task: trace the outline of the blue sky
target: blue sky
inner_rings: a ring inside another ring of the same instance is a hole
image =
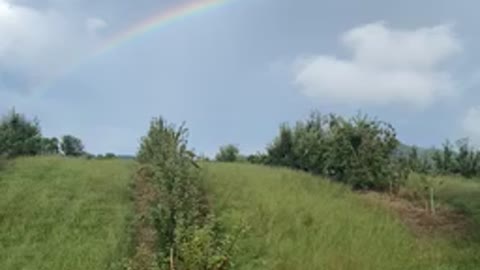
[[[277,0],[233,0],[222,6],[137,37],[108,52],[92,58],[88,56],[106,38],[153,14],[188,1],[158,0],[100,0],[96,1],[64,0],[0,0],[0,114],[14,106],[26,115],[39,117],[44,135],[57,136],[68,133],[81,137],[89,151],[95,153],[114,152],[124,154],[135,154],[141,135],[146,133],[150,118],[160,115],[175,123],[186,121],[190,131],[190,144],[200,153],[211,155],[223,144],[234,143],[246,154],[262,150],[275,135],[280,123],[305,118],[311,110],[348,115],[361,111],[395,124],[400,139],[407,143],[425,146],[439,145],[446,139],[454,140],[466,136],[480,144],[480,94],[477,90],[480,83],[478,21],[477,12],[480,6],[476,1],[394,1],[372,0],[365,1]],[[83,62],[81,66],[71,69],[72,63]]]

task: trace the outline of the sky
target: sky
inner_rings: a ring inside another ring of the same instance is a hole
[[[279,125],[284,122],[293,123],[308,116],[312,110],[349,116],[361,112],[393,124],[401,141],[425,147],[438,146],[447,139],[453,140],[468,136],[473,143],[480,144],[480,86],[478,18],[479,1],[417,0],[394,1],[374,0],[355,1],[297,0],[227,0],[223,4],[182,18],[166,26],[151,30],[102,51],[101,43],[152,16],[197,0],[0,0],[0,115],[13,108],[30,117],[39,118],[44,136],[72,134],[81,138],[90,153],[135,154],[141,137],[146,134],[151,117],[162,116],[172,123],[185,122],[190,131],[189,143],[197,152],[211,156],[224,144],[236,144],[244,154],[263,150],[278,132]]]

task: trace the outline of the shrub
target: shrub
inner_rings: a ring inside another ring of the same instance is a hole
[[[61,142],[61,149],[64,155],[69,156],[77,157],[81,156],[85,154],[84,150],[84,146],[81,140],[78,138],[71,135],[66,135],[62,137]]]
[[[56,155],[60,153],[59,144],[59,142],[57,138],[53,137],[54,138],[42,138],[41,141],[41,153],[44,155]]]
[[[0,155],[6,156],[7,158],[11,158],[21,156],[37,155],[41,153],[41,133],[38,121],[36,120],[30,121],[23,115],[13,110],[0,120]]]
[[[234,145],[230,144],[225,146],[220,147],[220,149],[215,158],[217,160],[215,161],[224,162],[233,162],[238,161],[240,157],[240,153],[239,148]]]
[[[106,153],[104,158],[107,159],[114,159],[118,157],[113,153]]]
[[[143,137],[137,157],[138,161],[153,168],[150,176],[158,188],[158,202],[154,207],[154,218],[160,243],[159,260],[161,269],[193,270],[198,269],[226,269],[230,267],[230,255],[231,249],[226,247],[231,244],[229,236],[219,229],[220,225],[210,210],[204,186],[204,175],[195,162],[195,154],[187,148],[187,130],[182,124],[178,129],[161,118],[154,118],[151,123],[147,136]]]
[[[248,155],[246,159],[249,162],[253,164],[267,164],[267,160],[268,156],[266,154],[260,153],[255,153],[257,154]]]
[[[348,119],[333,115],[323,116],[318,113],[312,113],[307,121],[299,121],[293,129],[284,123],[280,128],[279,134],[267,149],[267,164],[286,166],[328,176],[341,182],[347,183],[358,189],[385,189],[389,187],[395,177],[395,172],[391,170],[396,168],[393,154],[399,143],[393,127],[387,123],[368,118],[365,114]]]

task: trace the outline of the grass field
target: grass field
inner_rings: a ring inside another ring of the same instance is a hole
[[[79,269],[100,270],[109,269],[126,255],[129,237],[128,226],[132,211],[130,185],[133,162],[117,160],[102,160],[66,159],[50,157],[17,159],[7,170],[0,173],[0,270],[58,270],[62,269],[74,270]]]
[[[463,270],[480,269],[480,242],[477,234],[471,234],[471,239],[451,239],[447,236],[437,235],[415,236],[385,204],[366,199],[364,195],[352,192],[348,188],[305,173],[284,169],[243,164],[203,163],[202,167],[206,168],[209,198],[222,223],[233,232],[239,225],[248,227],[247,233],[240,238],[234,258],[234,269],[242,270],[269,269],[281,270],[302,269],[348,270],[393,269]],[[132,193],[131,187],[135,165],[134,161],[69,159],[49,157],[19,158],[0,173],[0,269],[5,270],[121,269],[121,262],[130,255],[132,232],[129,228],[133,216]],[[444,176],[437,194],[439,202],[453,206],[472,218],[473,225],[480,228],[480,182]]]
[[[440,180],[444,181],[439,187],[438,196],[440,200],[449,204],[464,212],[469,216],[473,218],[474,222],[478,225],[480,225],[480,179],[469,180],[458,177],[441,177]],[[480,231],[478,231],[478,235],[475,236],[480,239]]]
[[[228,228],[232,228],[242,223],[250,225],[250,232],[240,241],[236,262],[238,269],[275,269],[279,270],[302,269],[322,269],[329,270],[354,269],[358,270],[383,269],[430,269],[440,270],[479,269],[478,252],[470,246],[462,247],[446,239],[423,237],[419,240],[384,207],[369,204],[359,195],[353,193],[346,188],[303,173],[250,165],[209,163],[204,165],[209,171],[209,187],[212,192],[211,199]]]

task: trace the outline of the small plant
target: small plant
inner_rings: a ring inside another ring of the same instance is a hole
[[[437,192],[439,187],[443,184],[443,180],[439,180],[433,177],[425,175],[421,175],[419,179],[425,193],[425,197],[427,197],[426,204],[426,209],[429,210],[432,215],[436,215],[435,193]]]

